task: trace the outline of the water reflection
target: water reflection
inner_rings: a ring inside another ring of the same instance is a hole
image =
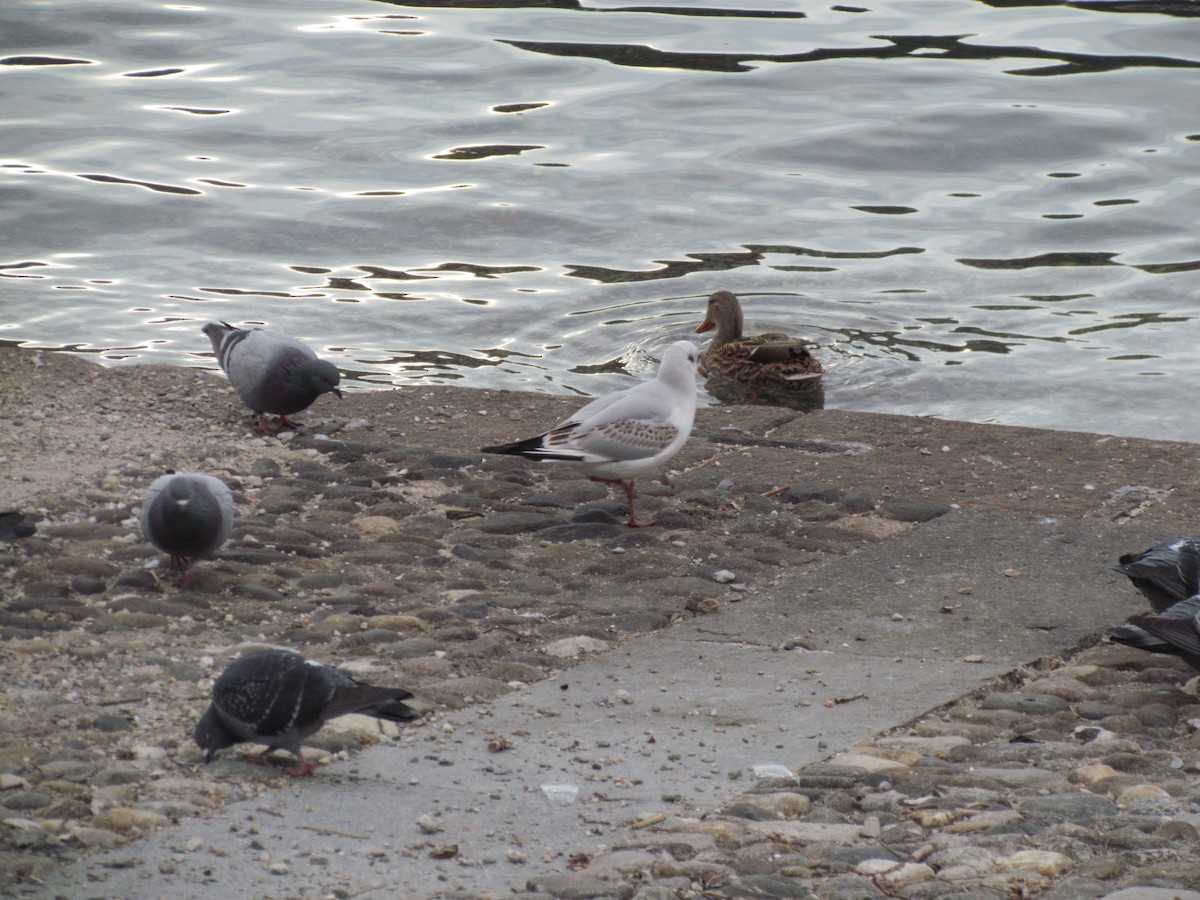
[[[0,65],[9,66],[55,66],[88,65],[93,64],[93,60],[35,56],[12,56],[0,58]]]
[[[480,145],[460,147],[434,155],[433,159],[452,160],[479,160],[501,156],[518,156],[529,151],[542,150],[547,148],[543,145]]]
[[[742,267],[759,265],[770,255],[787,255],[828,259],[882,259],[899,254],[922,253],[922,248],[902,247],[884,251],[854,252],[819,251],[807,248],[777,245],[746,245],[746,252],[712,253],[687,253],[688,260],[657,260],[661,268],[644,271],[620,271],[591,266],[568,264],[564,267],[568,275],[592,280],[599,283],[610,284],[679,278],[692,273],[728,271]],[[774,266],[789,271],[831,271],[828,267],[792,267]]]
[[[1067,333],[1071,335],[1080,335],[1089,334],[1116,329],[1132,328],[1140,326],[1170,323],[1181,323],[1191,321],[1193,317],[1187,316],[1171,316],[1155,312],[1148,312],[1144,313],[1137,313],[1119,314],[1115,317],[1117,321],[1074,329]]]
[[[1069,253],[1045,253],[1032,257],[1012,259],[958,259],[957,263],[981,269],[1025,269],[1045,267],[1077,267],[1120,266],[1128,265],[1117,261],[1118,253],[1092,252],[1071,252]],[[1129,267],[1152,274],[1169,274],[1200,269],[1200,260],[1190,260],[1173,263],[1129,265]]]
[[[1069,52],[1022,46],[989,46],[967,42],[960,35],[872,35],[871,40],[887,42],[883,46],[852,48],[821,48],[802,53],[782,54],[710,53],[666,51],[645,45],[546,42],[507,40],[501,42],[526,51],[554,56],[602,59],[615,65],[642,68],[673,68],[712,72],[747,72],[754,68],[748,63],[811,63],[841,60],[891,60],[908,57],[949,61],[1042,60],[1057,64],[1009,70],[1006,74],[1032,76],[1058,76],[1107,72],[1128,68],[1200,68],[1200,61],[1153,55],[1101,55]]]
[[[806,13],[794,10],[721,9],[696,6],[682,6],[604,7],[586,6],[578,0],[377,0],[388,5],[434,9],[546,9],[609,13],[650,13],[660,15],[713,17],[799,19],[808,17]],[[1056,6],[1101,12],[1151,14],[1185,17],[1200,16],[1195,0],[975,0],[984,5],[1000,9],[1028,8]],[[869,9],[856,6],[833,6],[836,11],[851,13],[866,13]]]
[[[153,78],[177,75],[185,73],[188,70],[181,68],[165,68],[156,70],[139,71],[122,73],[123,77],[136,78]]]
[[[806,13],[790,10],[721,9],[697,6],[647,6],[607,7],[587,6],[577,0],[379,0],[379,2],[398,6],[435,9],[526,9],[579,11],[593,13],[644,13],[676,16],[787,19],[806,19]]]
[[[1100,12],[1144,14],[1148,13],[1184,17],[1200,17],[1200,8],[1194,0],[978,0],[986,5],[999,8],[1011,8],[1051,6],[1063,6]]]
[[[938,4],[935,20],[920,1],[827,6],[757,1],[753,10],[701,3],[623,6],[556,0],[423,3],[299,0],[282,8],[215,0],[200,7],[117,0],[13,0],[0,6],[9,56],[0,60],[7,159],[0,160],[8,221],[0,330],[12,342],[100,356],[212,366],[199,326],[209,319],[268,323],[322,346],[359,388],[426,382],[600,395],[651,375],[661,346],[692,334],[710,292],[728,288],[743,297],[749,327],[812,336],[830,367],[814,404],[1078,428],[1116,428],[1200,439],[1200,426],[1170,412],[1172,387],[1191,378],[1200,253],[1195,242],[1197,46],[1176,20],[1200,12],[1196,3],[1031,1]]]
[[[101,174],[78,174],[79,178],[91,181],[112,184],[124,184],[141,187],[154,191],[165,193],[185,195],[201,195],[201,191],[174,185],[158,184],[151,182],[134,180],[117,176]]]
[[[823,408],[825,404],[825,388],[823,379],[799,383],[792,386],[761,386],[754,388],[737,380],[710,373],[703,383],[705,391],[722,405],[767,405],[793,409],[802,412],[810,412]]]

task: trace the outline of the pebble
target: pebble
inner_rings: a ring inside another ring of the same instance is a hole
[[[875,879],[878,885],[889,890],[896,891],[931,880],[935,877],[934,869],[923,863],[905,863],[899,867],[879,874]]]
[[[938,501],[919,499],[892,499],[884,502],[880,507],[880,515],[886,518],[904,522],[917,523],[930,521],[950,512],[951,508],[948,504]]]
[[[1085,793],[1073,793],[1071,794],[1054,794],[1029,797],[1021,801],[1022,810],[1045,822],[1065,821],[1077,824],[1087,824],[1096,820],[1117,815],[1118,806],[1110,799],[1104,796]]]
[[[1053,695],[1019,692],[997,692],[988,695],[980,706],[986,710],[1006,710],[1035,715],[1043,715],[1068,709],[1070,704],[1066,699]]]
[[[1075,711],[1080,718],[1090,720],[1099,720],[1116,715],[1120,715],[1125,712],[1122,708],[1113,704],[1097,701],[1087,701],[1076,704]]]
[[[1068,776],[1068,780],[1087,786],[1091,788],[1106,780],[1118,776],[1117,771],[1110,766],[1101,763],[1097,763],[1079,767],[1071,772]]]
[[[90,574],[80,574],[71,578],[70,583],[71,590],[78,594],[85,595],[93,595],[103,593],[106,589],[106,584],[102,579]]]
[[[165,816],[144,810],[124,807],[114,807],[100,814],[95,821],[95,825],[126,835],[138,835],[150,832],[169,823],[169,819]]]
[[[416,821],[419,828],[423,833],[430,834],[435,834],[444,830],[444,821],[439,817],[427,815],[421,815]]]
[[[542,650],[552,657],[574,658],[587,653],[598,653],[607,650],[610,646],[609,642],[584,635],[574,637],[564,638],[546,645]]]
[[[1052,877],[1062,875],[1073,867],[1070,859],[1062,854],[1054,852],[1037,850],[1020,850],[1008,856],[998,857],[995,861],[996,866],[1002,870],[1016,872],[1033,871],[1039,874]]]

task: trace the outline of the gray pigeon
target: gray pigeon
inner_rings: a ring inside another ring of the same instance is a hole
[[[1147,598],[1156,612],[1161,613],[1180,601],[1200,593],[1200,540],[1182,537],[1158,544],[1138,554],[1127,554],[1120,557],[1116,570],[1126,575]]]
[[[1148,651],[1178,656],[1195,669],[1200,670],[1200,596],[1194,596],[1178,602],[1160,613],[1132,616],[1126,624],[1110,630],[1110,636],[1114,641]]]
[[[262,434],[275,434],[281,429],[299,427],[288,416],[308,408],[322,393],[331,392],[341,398],[339,370],[332,363],[319,359],[311,348],[284,333],[259,328],[240,329],[223,322],[205,324],[202,330],[209,338],[220,366],[243,401],[257,416],[257,429]],[[266,413],[279,416],[274,426],[266,420]]]
[[[402,702],[413,697],[408,690],[370,686],[333,667],[289,651],[269,650],[248,655],[232,662],[214,682],[211,704],[197,724],[193,738],[205,754],[205,761],[210,763],[219,750],[245,741],[269,745],[266,754],[281,748],[295,756],[299,766],[284,771],[293,776],[311,775],[314,767],[301,756],[301,742],[318,731],[329,719],[355,712],[398,723],[419,718],[422,713]],[[264,756],[247,758],[252,762],[269,765]]]
[[[179,586],[184,586],[193,576],[192,567],[197,559],[210,558],[226,541],[231,533],[235,514],[230,490],[219,478],[202,474],[166,474],[155,480],[149,487],[143,500],[140,523],[143,534],[150,543],[170,556],[170,569],[180,573]]]

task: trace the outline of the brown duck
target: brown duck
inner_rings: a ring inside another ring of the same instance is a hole
[[[756,336],[743,336],[743,314],[738,298],[728,291],[718,291],[710,296],[705,320],[695,331],[701,333],[716,328],[716,332],[702,359],[703,372],[718,374],[756,388],[777,387],[809,383],[823,375],[822,365],[809,351],[807,342],[781,334],[770,333]]]

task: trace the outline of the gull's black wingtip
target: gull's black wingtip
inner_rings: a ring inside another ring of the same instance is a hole
[[[542,449],[543,435],[521,440],[507,444],[490,446],[482,448],[480,452],[492,454],[515,455],[526,455]]]

